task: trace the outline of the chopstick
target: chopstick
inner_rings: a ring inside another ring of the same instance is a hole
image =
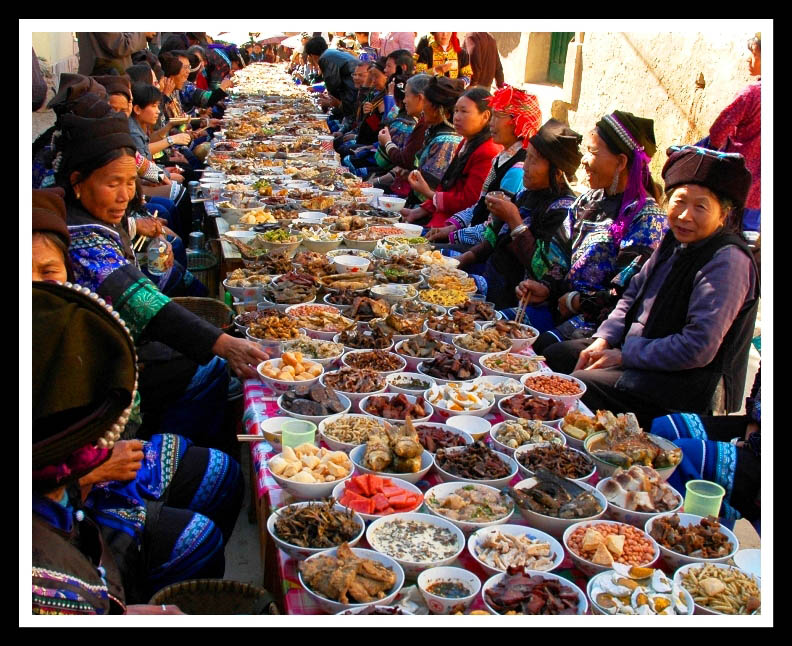
[[[248,442],[252,443],[253,442],[266,441],[266,438],[262,435],[255,435],[239,434],[236,436],[238,441],[243,442]]]
[[[526,293],[521,299],[518,306],[515,317],[515,321],[520,325],[525,315],[525,311],[528,304],[528,296]]]
[[[134,242],[133,249],[136,252],[141,252],[145,243],[148,238],[147,236],[140,235],[135,243]],[[156,219],[158,216],[158,210],[155,209],[154,213],[151,217]]]

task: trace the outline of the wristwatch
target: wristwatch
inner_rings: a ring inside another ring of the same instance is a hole
[[[166,140],[170,147],[171,146],[173,145],[173,141],[171,136],[170,135],[166,137]]]

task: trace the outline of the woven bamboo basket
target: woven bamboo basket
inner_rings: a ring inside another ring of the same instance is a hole
[[[178,606],[181,611],[189,615],[248,615],[281,614],[272,596],[267,590],[253,585],[232,580],[212,579],[194,579],[167,586],[156,593],[148,603],[153,605],[170,604]]]
[[[233,326],[233,318],[234,314],[233,310],[223,303],[218,300],[207,297],[175,297],[171,300],[208,322],[225,331],[229,329]]]

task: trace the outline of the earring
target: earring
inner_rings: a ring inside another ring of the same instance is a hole
[[[611,195],[617,194],[616,193],[618,189],[619,177],[619,172],[614,175],[613,181],[610,187],[609,188],[608,194]]]

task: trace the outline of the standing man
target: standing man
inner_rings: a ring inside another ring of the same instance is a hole
[[[464,43],[464,47],[468,54],[473,72],[470,85],[473,86],[480,85],[490,90],[494,79],[499,89],[504,85],[504,74],[495,39],[487,32],[472,32],[467,34]]]
[[[337,50],[329,49],[326,41],[320,35],[310,39],[305,45],[304,50],[309,62],[319,67],[328,93],[340,101],[344,116],[350,116],[354,114],[357,91],[353,78],[354,73],[360,62],[357,58],[348,53]]]
[[[408,50],[411,54],[415,52],[415,42],[416,32],[370,32],[369,44],[378,50],[380,56],[387,56],[394,51],[404,49]]]
[[[156,32],[77,32],[79,55],[79,66],[78,73],[87,76],[98,74],[108,74],[110,69],[114,69],[120,74],[124,74],[126,69],[132,65],[131,57],[133,53],[147,48],[148,39],[156,37]]]

